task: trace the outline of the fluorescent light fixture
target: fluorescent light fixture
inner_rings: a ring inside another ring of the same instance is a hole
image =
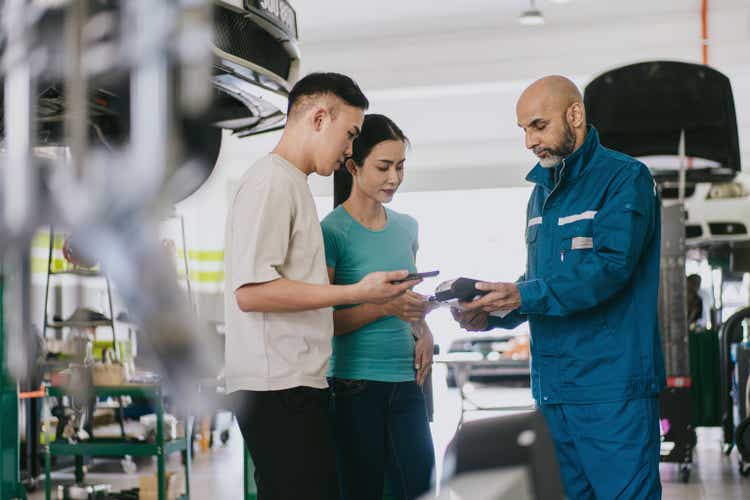
[[[541,25],[545,23],[544,18],[542,12],[536,8],[534,0],[530,0],[530,8],[522,13],[519,17],[519,23],[526,25]]]
[[[552,3],[562,4],[569,3],[570,0],[548,0]]]
[[[519,22],[524,25],[543,25],[545,21],[541,11],[534,9],[525,11],[521,14],[519,18]]]

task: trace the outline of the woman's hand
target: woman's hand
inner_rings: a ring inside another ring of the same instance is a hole
[[[415,346],[415,360],[416,380],[417,384],[422,385],[431,371],[433,361],[434,347],[434,342],[432,334],[425,322],[423,321],[417,325],[414,325],[414,333],[417,338]]]
[[[408,289],[405,293],[383,304],[383,308],[386,316],[396,316],[404,321],[411,323],[416,323],[423,320],[428,311],[430,303],[426,299],[426,297]]]

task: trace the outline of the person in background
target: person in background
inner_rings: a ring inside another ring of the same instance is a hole
[[[703,309],[703,301],[700,295],[701,278],[696,273],[688,276],[686,281],[687,307],[688,324],[693,328],[698,325],[702,319]]]
[[[547,76],[531,84],[521,95],[517,104],[517,124],[525,133],[525,144],[540,160],[526,178],[534,185],[527,208],[526,232],[527,256],[526,272],[516,283],[482,283],[476,287],[489,293],[453,313],[461,325],[470,330],[514,327],[528,319],[531,333],[531,382],[533,396],[552,433],[566,495],[572,499],[656,499],[662,497],[659,475],[660,440],[658,395],[666,381],[658,320],[661,206],[653,178],[645,164],[601,145],[595,127],[587,125],[583,98],[573,82],[561,76]],[[494,311],[511,311],[504,318],[487,316]]]
[[[687,277],[687,294],[688,324],[695,329],[706,329],[710,323],[712,299],[701,287],[702,280],[699,274],[692,274]]]
[[[369,273],[346,285],[330,285],[325,263],[323,238],[307,176],[314,173],[328,177],[350,152],[353,139],[359,134],[368,101],[351,78],[335,73],[313,73],[301,79],[289,93],[288,115],[282,136],[272,153],[260,158],[246,171],[230,203],[226,226],[225,247],[226,387],[243,436],[254,463],[259,500],[336,500],[338,496],[334,449],[330,436],[326,372],[333,333],[332,305],[386,302],[402,294],[414,283],[392,284],[408,275],[407,270]]]
[[[420,387],[432,367],[433,337],[425,321],[428,305],[424,297],[412,291],[407,292],[385,303],[337,307],[334,313],[334,339],[329,374],[332,378],[332,421],[342,496],[345,500],[380,500],[383,496],[384,477],[388,476],[392,497],[396,499],[412,499],[428,491],[434,463],[434,453],[424,396]],[[394,269],[406,269],[416,273],[415,259],[418,247],[418,224],[412,217],[391,210],[383,206],[392,200],[403,179],[407,138],[394,122],[382,115],[371,114],[364,117],[361,134],[354,140],[351,157],[345,162],[352,181],[351,193],[344,203],[335,208],[322,222],[328,270],[331,282],[341,286],[356,283],[369,273]]]

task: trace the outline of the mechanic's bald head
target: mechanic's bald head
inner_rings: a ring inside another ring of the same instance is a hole
[[[550,75],[537,80],[524,90],[517,102],[517,111],[518,125],[526,132],[526,147],[535,153],[543,167],[554,167],[582,144],[586,134],[586,119],[582,95],[574,83],[566,77],[555,75]]]
[[[572,104],[577,103],[583,104],[583,98],[580,92],[576,86],[572,81],[565,77],[557,75],[550,75],[537,80],[524,90],[519,99],[518,105],[528,105],[539,100],[547,101],[547,105],[554,106],[558,111],[563,111]]]

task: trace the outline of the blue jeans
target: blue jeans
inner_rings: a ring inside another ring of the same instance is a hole
[[[384,477],[388,478],[392,497],[398,500],[415,498],[429,490],[435,459],[424,396],[420,387],[414,381],[397,383],[360,380],[332,379],[331,384],[331,413],[341,496],[343,500],[381,500],[383,496]]]

